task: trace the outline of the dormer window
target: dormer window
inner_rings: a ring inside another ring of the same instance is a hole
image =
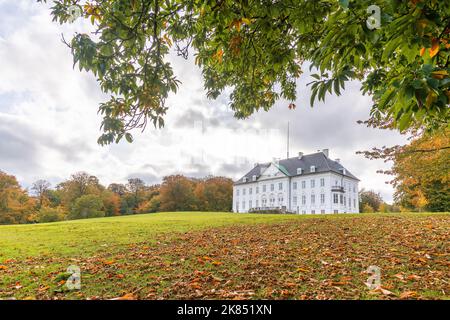
[[[297,168],[297,173],[298,175],[302,174],[302,168]]]
[[[252,177],[252,181],[256,181],[257,177],[258,176],[254,175]]]
[[[316,167],[315,166],[311,166],[310,168],[310,172],[316,172]]]
[[[243,182],[247,182],[247,177],[244,177],[243,180]]]

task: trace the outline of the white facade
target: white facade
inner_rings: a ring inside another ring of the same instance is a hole
[[[296,175],[290,175],[284,170],[280,170],[279,166],[275,163],[271,163],[267,168],[263,169],[259,176],[253,175],[242,182],[233,186],[233,212],[247,212],[251,209],[279,209],[304,214],[356,213],[359,213],[358,192],[358,180],[341,173],[337,173],[332,171],[313,173],[315,172],[302,173],[299,169]]]

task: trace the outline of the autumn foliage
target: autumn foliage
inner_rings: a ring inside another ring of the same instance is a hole
[[[426,134],[414,140],[394,155],[394,165],[391,172],[395,175],[393,182],[396,188],[395,198],[398,203],[409,209],[436,211],[450,211],[450,129],[446,131],[432,135]]]
[[[190,178],[178,175],[164,177],[161,185],[147,185],[140,178],[130,178],[127,184],[112,183],[107,188],[101,184],[98,178],[85,172],[74,173],[69,179],[58,184],[54,189],[50,188],[50,183],[44,180],[39,180],[32,184],[33,197],[20,186],[15,177],[0,171],[0,224],[32,223],[37,222],[50,222],[71,219],[75,219],[166,211],[230,211],[232,199],[232,180],[224,177],[208,177],[201,179]]]

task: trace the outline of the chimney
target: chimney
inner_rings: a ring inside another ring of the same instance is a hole
[[[322,151],[324,155],[328,158],[329,156],[329,149],[323,149]]]
[[[338,163],[340,163],[340,159],[338,158],[334,160]]]
[[[303,152],[299,152],[298,155],[298,159],[302,159],[303,156]]]

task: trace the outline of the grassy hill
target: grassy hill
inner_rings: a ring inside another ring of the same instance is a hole
[[[275,215],[181,212],[126,216],[30,225],[0,226],[0,298],[59,299],[102,299],[119,297],[143,299],[170,298],[206,299],[223,298],[227,299],[272,298],[276,299],[379,298],[448,298],[448,283],[450,214],[332,215]],[[81,268],[82,290],[67,290],[65,280],[68,276],[66,270],[72,264]],[[371,264],[380,267],[382,290],[369,290],[364,283],[369,276],[365,271]]]

